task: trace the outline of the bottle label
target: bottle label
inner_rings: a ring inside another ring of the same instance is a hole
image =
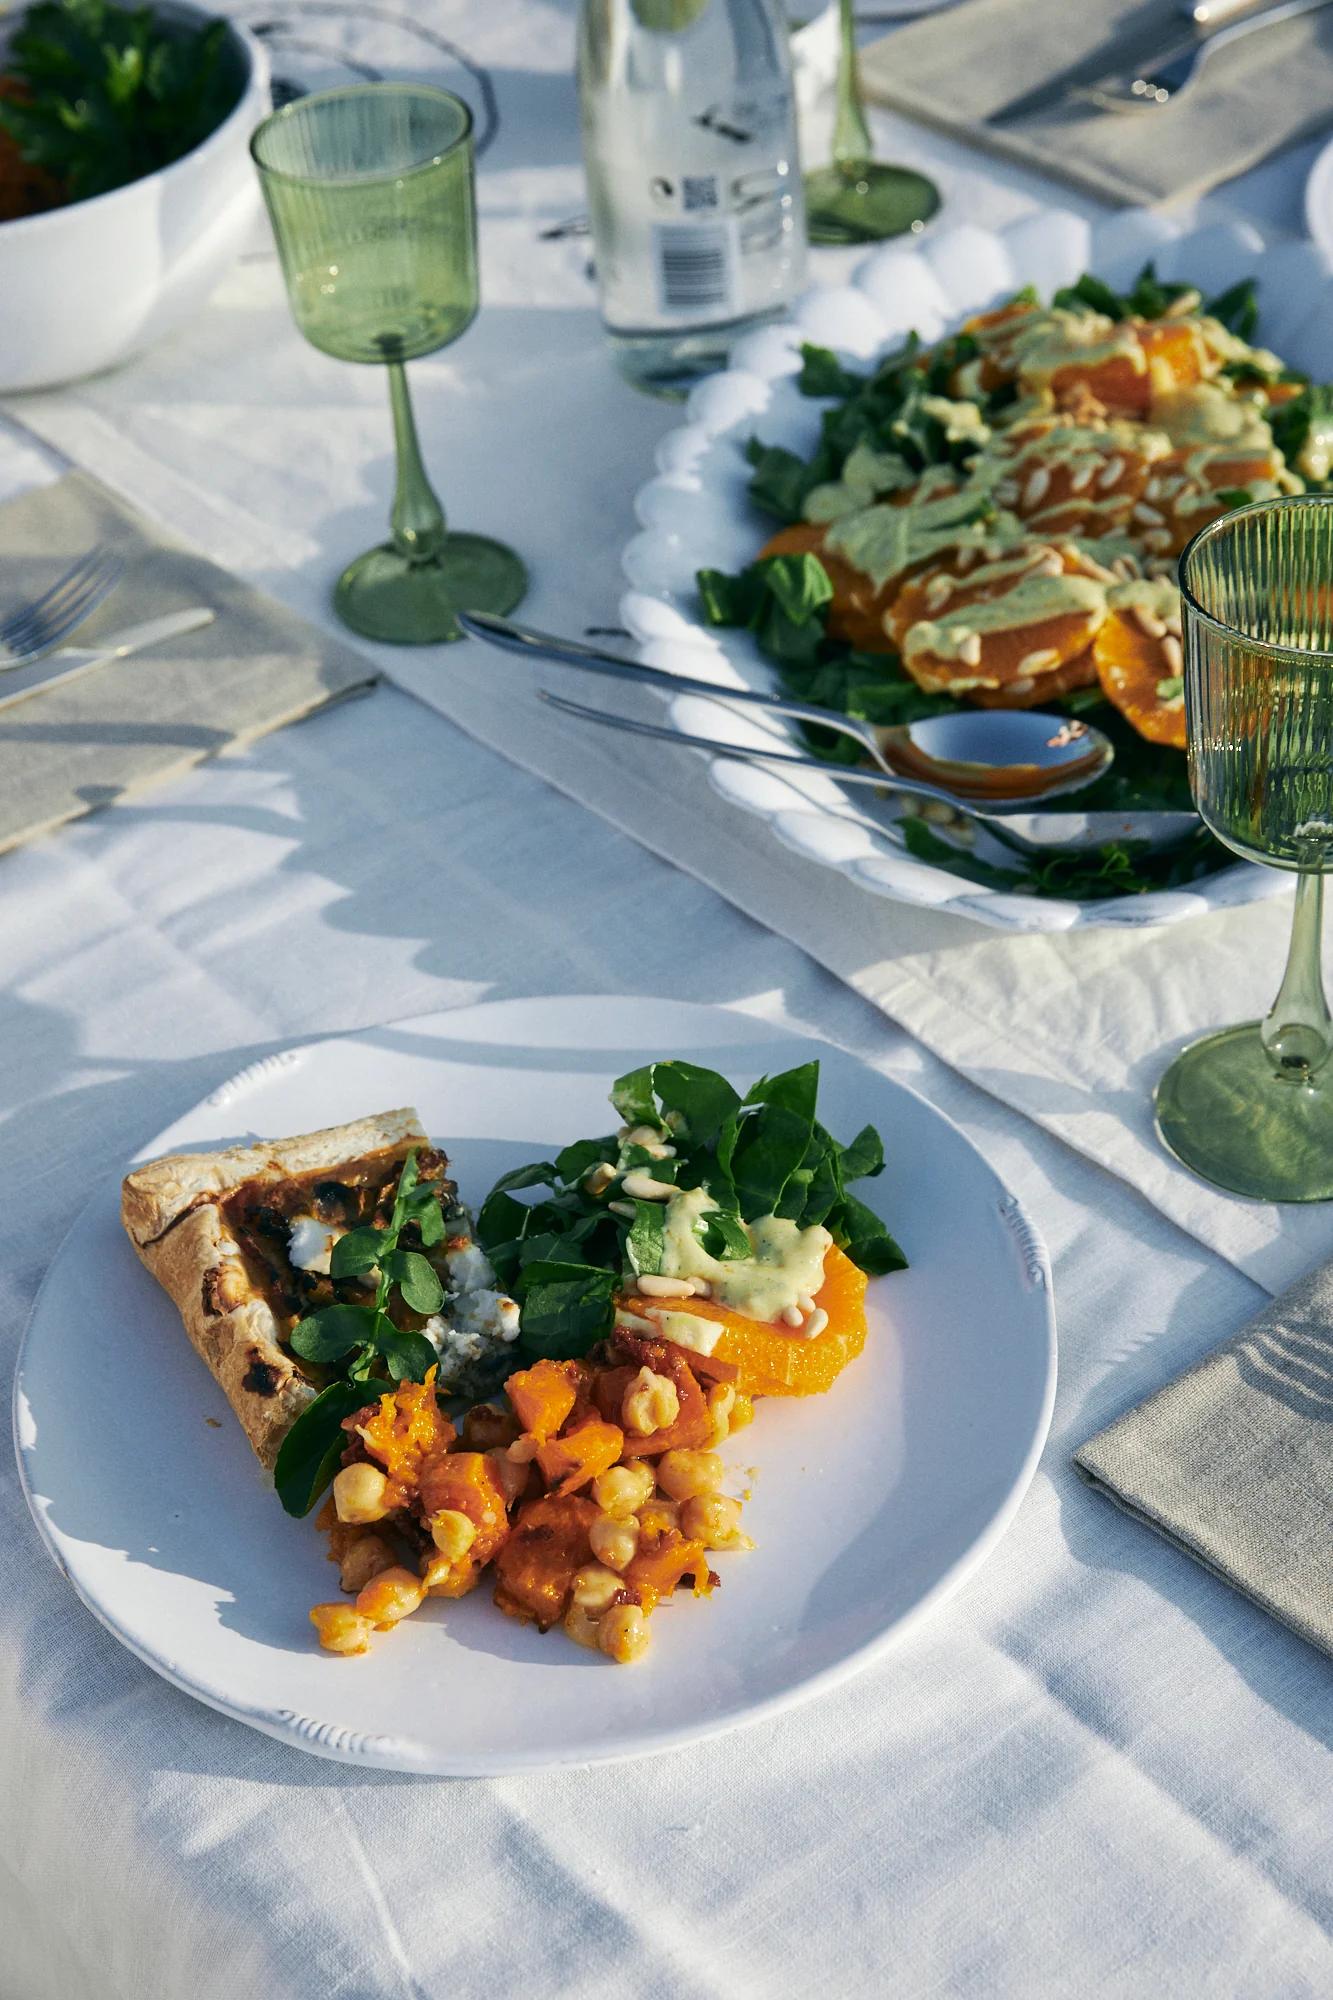
[[[734,218],[688,222],[654,223],[651,227],[651,249],[658,311],[665,318],[693,319],[715,315],[726,317],[737,311],[738,233]],[[691,176],[684,181],[685,206],[689,207]],[[699,176],[697,180],[716,188],[714,176]]]

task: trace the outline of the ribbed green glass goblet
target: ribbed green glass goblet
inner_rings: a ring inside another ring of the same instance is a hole
[[[487,537],[451,532],[423,467],[403,364],[455,341],[477,315],[478,293],[471,114],[460,99],[425,85],[380,83],[327,91],[292,102],[259,125],[251,142],[297,326],[313,346],[340,359],[387,366],[397,461],[390,541],[356,558],[338,579],[334,609],[351,629],[375,639],[406,644],[459,639],[455,608],[507,613],[523,598],[527,580],[523,563],[508,547]]]
[[[1224,516],[1203,529],[1181,557],[1186,706],[1192,788],[1200,813],[1216,835],[1243,857],[1297,872],[1292,940],[1282,987],[1266,1020],[1227,1029],[1187,1048],[1162,1077],[1156,1092],[1157,1128],[1170,1150],[1201,1175],[1233,1191],[1274,1202],[1333,1199],[1333,1024],[1321,979],[1322,878],[1333,866],[1333,497],[1301,496],[1257,503]]]

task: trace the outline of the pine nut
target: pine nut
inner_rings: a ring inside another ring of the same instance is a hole
[[[1097,466],[1095,460],[1079,465],[1070,473],[1069,480],[1071,491],[1078,493],[1084,492],[1096,474]]]
[[[656,1180],[643,1171],[630,1171],[623,1176],[622,1187],[624,1194],[636,1200],[669,1201],[674,1190],[671,1185]]]
[[[1143,605],[1134,605],[1130,607],[1131,615],[1143,633],[1151,639],[1160,639],[1166,634],[1166,623]]]
[[[1045,466],[1038,466],[1029,476],[1024,486],[1022,498],[1024,506],[1029,509],[1035,508],[1048,492],[1051,484],[1051,474]]]
[[[783,1310],[782,1319],[786,1325],[793,1328],[803,1326],[805,1316],[797,1306],[793,1305]]]
[[[1124,470],[1124,459],[1117,455],[1107,460],[1096,480],[1097,489],[1107,491],[1116,485]]]
[[[1133,508],[1131,514],[1131,519],[1138,523],[1156,527],[1165,525],[1165,516],[1157,509],[1142,502],[1138,502]]]
[[[805,1338],[810,1339],[816,1338],[826,1330],[828,1323],[828,1315],[825,1310],[817,1308],[806,1322],[803,1330]]]
[[[1168,634],[1162,641],[1162,654],[1168,665],[1172,676],[1179,676],[1183,674],[1183,648],[1180,640]]]
[[[664,1299],[692,1297],[694,1293],[693,1281],[688,1278],[681,1279],[649,1274],[640,1274],[636,1282],[638,1291],[647,1297]]]
[[[1057,649],[1039,649],[1025,655],[1019,662],[1019,673],[1026,675],[1036,675],[1059,663],[1059,654]],[[1014,682],[1010,686],[1016,690],[1018,683]]]

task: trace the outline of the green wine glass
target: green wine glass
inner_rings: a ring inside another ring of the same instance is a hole
[[[375,83],[317,93],[287,105],[258,126],[251,141],[296,324],[311,345],[339,359],[387,367],[397,464],[390,540],[354,559],[335,585],[334,607],[345,624],[372,640],[418,644],[459,639],[455,609],[508,612],[522,600],[528,579],[522,561],[507,546],[483,536],[450,531],[423,466],[404,365],[457,339],[477,315],[478,287],[471,113],[452,93],[418,84]]]
[[[1181,559],[1186,708],[1191,781],[1198,810],[1215,835],[1242,856],[1297,873],[1291,946],[1280,991],[1266,1019],[1226,1029],[1187,1048],[1168,1069],[1155,1092],[1158,1131],[1168,1147],[1195,1172],[1232,1191],[1273,1202],[1333,1199],[1333,1023],[1321,978],[1323,877],[1333,866],[1333,497],[1308,495],[1260,502],[1221,517],[1196,535]]]
[[[875,162],[859,81],[853,0],[840,0],[840,39],[836,114],[832,163],[805,175],[807,234],[816,245],[845,245],[876,241],[921,229],[940,207],[940,194],[934,183],[916,170]]]

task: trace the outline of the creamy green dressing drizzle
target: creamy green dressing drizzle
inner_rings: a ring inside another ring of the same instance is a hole
[[[797,1307],[800,1295],[812,1297],[822,1285],[824,1261],[833,1239],[821,1224],[805,1228],[790,1220],[769,1215],[745,1225],[754,1252],[750,1258],[721,1260],[708,1255],[697,1233],[697,1226],[717,1205],[704,1189],[674,1191],[665,1207],[661,1275],[674,1278],[697,1277],[708,1282],[713,1300],[747,1317],[763,1321],[779,1321],[786,1310]],[[694,1320],[699,1327],[709,1324],[687,1311],[655,1310],[653,1315],[665,1328],[669,1320]],[[698,1342],[681,1339],[681,1344],[698,1346]],[[680,1337],[667,1331],[666,1338]]]
[[[965,604],[930,621],[919,621],[909,629],[904,644],[904,655],[928,654],[943,660],[965,659],[971,637],[1038,625],[1062,616],[1085,616],[1093,620],[1105,614],[1107,600],[1106,587],[1093,579],[1079,575],[1028,574],[1003,596]]]

